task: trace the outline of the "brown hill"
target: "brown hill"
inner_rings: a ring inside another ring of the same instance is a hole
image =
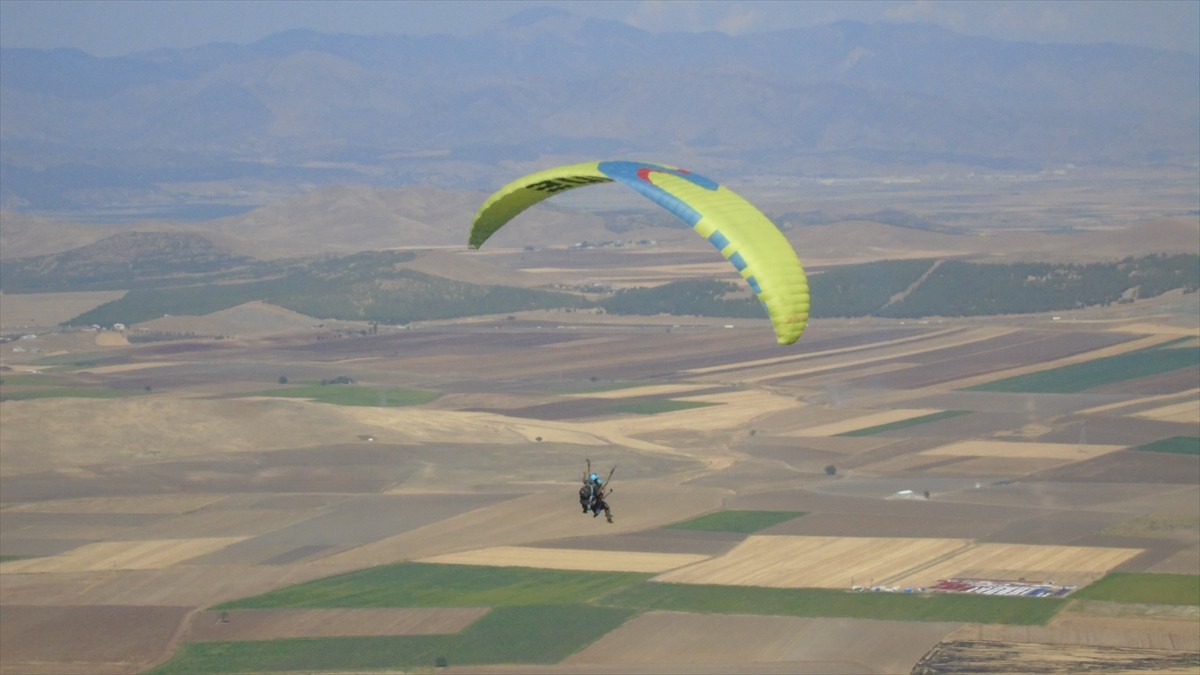
[[[213,221],[204,225],[204,230],[222,234],[238,241],[236,250],[264,259],[270,259],[327,252],[348,253],[367,250],[448,246],[465,248],[471,221],[487,195],[422,187],[378,189],[360,186],[343,186],[316,190],[284,203],[261,208],[244,215]],[[494,238],[490,246],[520,246],[547,243],[572,243],[586,239],[609,238],[599,217],[544,205],[522,215],[521,227],[503,231]]]
[[[0,214],[0,260],[5,260],[58,253],[89,244],[117,232],[119,227],[86,224],[34,216],[4,209]]]
[[[223,335],[238,338],[253,337],[310,330],[321,321],[278,306],[256,301],[201,316],[168,316],[137,324],[138,330],[178,333],[193,333],[199,336]]]

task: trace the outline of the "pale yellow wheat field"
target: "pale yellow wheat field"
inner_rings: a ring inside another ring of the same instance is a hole
[[[709,556],[697,554],[674,554],[641,552],[542,548],[514,546],[499,546],[425,558],[418,562],[475,565],[527,567],[550,569],[591,571],[613,571],[651,573],[660,572],[706,560]]]

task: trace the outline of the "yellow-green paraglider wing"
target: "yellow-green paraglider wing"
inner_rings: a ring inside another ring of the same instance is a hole
[[[617,181],[637,191],[685,221],[724,255],[738,270],[768,311],[779,344],[792,344],[799,338],[806,324],[809,310],[809,292],[805,274],[793,248],[776,226],[755,207],[731,190],[703,176],[670,166],[626,161],[604,161],[563,166],[530,174],[503,187],[482,205],[472,225],[469,241],[471,248],[478,248],[503,225],[529,207],[560,192],[587,185]]]
[[[478,248],[503,225],[525,209],[554,195],[570,189],[592,184],[613,182],[611,178],[600,172],[596,161],[548,169],[531,174],[505,185],[484,202],[474,220],[470,233],[469,244],[471,248]]]

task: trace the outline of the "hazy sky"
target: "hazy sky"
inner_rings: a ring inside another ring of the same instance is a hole
[[[737,34],[826,23],[836,20],[932,22],[966,34],[1040,42],[1111,42],[1176,50],[1200,55],[1200,0],[1068,0],[972,1],[826,0],[752,2],[661,0],[606,0],[576,1],[494,0],[481,2],[465,0],[417,1],[287,0],[0,0],[0,45],[6,47],[77,48],[98,56],[112,56],[165,47],[188,47],[213,42],[249,43],[276,32],[296,28],[355,34],[470,34],[484,30],[516,12],[535,6],[559,6],[575,14],[620,20],[650,31],[720,31]]]

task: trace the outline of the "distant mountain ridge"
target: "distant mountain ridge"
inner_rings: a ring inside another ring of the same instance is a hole
[[[490,188],[520,170],[564,158],[654,157],[739,175],[851,175],[898,167],[952,167],[1015,171],[1074,164],[1195,166],[1200,157],[1200,62],[1188,54],[1113,45],[1060,45],[1008,42],[965,36],[932,25],[839,23],[751,35],[649,33],[625,24],[538,10],[516,15],[490,31],[471,36],[334,35],[303,30],[283,32],[245,46],[223,43],[100,59],[75,50],[0,49],[0,207],[33,213],[207,218],[276,201],[318,184],[423,185],[461,189]]]

